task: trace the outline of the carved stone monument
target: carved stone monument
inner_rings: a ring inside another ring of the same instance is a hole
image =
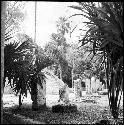
[[[59,92],[60,97],[59,102],[61,101],[66,104],[70,103],[69,102],[69,88],[66,84],[63,86],[64,87],[60,89]]]
[[[91,80],[91,92],[94,93],[96,92],[96,81],[95,77],[92,77]]]
[[[79,79],[75,80],[74,81],[74,88],[75,98],[77,98],[81,97],[82,92],[81,85],[81,80]]]
[[[86,91],[88,95],[91,91],[90,79],[87,78],[85,81],[86,85]]]

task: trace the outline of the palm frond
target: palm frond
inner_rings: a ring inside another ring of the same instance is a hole
[[[118,62],[118,60],[122,60],[123,57],[121,53],[122,53],[123,47],[123,34],[122,36],[123,30],[123,23],[122,25],[123,18],[122,20],[123,14],[123,3],[119,2],[101,2],[101,6],[97,7],[95,5],[93,2],[81,2],[80,1],[79,6],[75,7],[76,6],[72,7],[72,8],[80,10],[85,13],[77,14],[75,14],[70,17],[74,16],[81,15],[89,19],[89,22],[85,22],[89,29],[86,33],[84,37],[79,41],[82,42],[82,46],[84,46],[90,42],[93,49],[89,49],[95,54],[100,51],[103,51],[104,55],[104,59],[103,60],[101,56],[102,64],[104,61],[106,72],[107,81],[108,89],[108,95],[110,108],[114,118],[117,118],[118,116],[118,112],[120,101],[120,97],[119,92],[121,91],[123,78],[121,74],[123,74],[122,72],[123,70],[120,71],[119,68],[123,67],[123,64]],[[115,66],[115,64],[117,65],[119,66]]]

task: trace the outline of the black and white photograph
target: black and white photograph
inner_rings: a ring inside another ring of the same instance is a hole
[[[123,125],[123,41],[124,37],[123,30],[123,2],[95,2],[61,1],[1,1],[1,124],[83,124],[106,125]]]

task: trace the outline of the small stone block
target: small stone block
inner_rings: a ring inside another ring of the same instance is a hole
[[[52,107],[52,112],[57,113],[61,112],[62,113],[75,112],[77,111],[77,106],[75,105],[59,105],[61,104],[53,106]]]

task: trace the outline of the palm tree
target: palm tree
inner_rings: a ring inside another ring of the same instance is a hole
[[[62,80],[63,74],[63,68],[62,70],[63,66],[63,61],[61,60],[66,60],[66,53],[68,45],[66,42],[65,33],[68,33],[70,28],[70,24],[67,20],[66,17],[59,17],[59,19],[56,23],[57,30],[57,34],[53,33],[52,36],[52,40],[56,42],[57,44],[57,49],[56,50],[58,51],[56,51],[58,55],[59,66],[58,66],[60,69],[60,77]]]
[[[65,69],[63,69],[63,68],[66,63],[66,67],[68,63],[67,64],[66,55],[66,49],[68,46],[68,44],[66,44],[65,40],[64,36],[63,38],[60,34],[57,34],[53,33],[51,37],[51,39],[52,41],[47,44],[45,50],[46,48],[46,52],[52,57],[54,61],[56,66],[55,67],[56,72],[55,70],[56,76],[58,73],[59,78],[62,79],[63,79],[63,74]]]
[[[19,45],[19,43],[12,43],[5,45],[4,52],[5,52],[5,56],[4,65],[5,65],[4,78],[8,77],[9,82],[14,91],[17,96],[18,92],[20,94],[19,99],[19,106],[20,108],[22,104],[21,101],[21,95],[23,95],[27,96],[27,91],[28,89],[31,94],[32,100],[33,101],[32,105],[32,109],[37,108],[37,102],[37,98],[33,98],[36,97],[37,97],[37,88],[35,88],[37,85],[39,77],[38,78],[38,73],[44,68],[50,65],[51,65],[52,62],[50,58],[45,55],[43,51],[39,52],[38,47],[35,43],[33,43],[32,39],[27,37],[27,40],[26,40]],[[13,79],[13,82],[11,82],[11,79]],[[35,48],[35,52],[34,54],[34,50]],[[40,84],[42,85],[42,81]],[[41,78],[44,79],[44,77]]]
[[[7,76],[8,77],[9,83],[10,85],[13,89],[16,95],[19,93],[20,93],[19,100],[19,108],[21,105],[21,95],[23,95],[27,96],[27,89],[28,83],[27,85],[27,80],[31,72],[29,69],[32,64],[33,60],[33,53],[32,49],[36,47],[34,45],[31,40],[32,39],[28,39],[22,43],[21,44],[20,46],[19,43],[14,42],[14,43],[5,44],[4,51],[5,58],[4,59],[4,64],[5,68],[4,73],[4,80]],[[11,82],[11,79],[13,79],[13,82]]]
[[[32,109],[34,110],[38,110],[38,106],[37,97],[38,96],[37,93],[38,95],[37,90],[37,86],[38,82],[41,87],[42,88],[43,88],[43,84],[42,86],[43,80],[45,80],[45,76],[42,72],[41,74],[41,70],[42,70],[47,67],[53,64],[55,62],[50,58],[48,57],[42,49],[43,48],[41,48],[37,46],[35,50],[35,59],[34,72],[30,77],[30,82],[29,82],[31,89],[31,98],[33,102],[32,103]],[[40,79],[41,76],[42,82]],[[39,74],[40,72],[40,76]],[[40,80],[40,84],[39,82]]]
[[[21,95],[23,95],[27,96],[27,91],[28,89],[31,94],[31,97],[33,102],[32,105],[32,109],[38,109],[37,100],[37,83],[39,83],[39,75],[38,75],[41,70],[46,67],[52,64],[54,62],[45,54],[43,53],[45,52],[40,50],[36,43],[34,43],[32,39],[25,34],[23,36],[25,37],[23,42],[22,40],[18,42],[17,41],[13,43],[11,41],[10,43],[5,45],[4,50],[5,57],[4,62],[5,69],[4,72],[4,80],[7,76],[8,77],[9,83],[16,95],[19,94],[19,106],[20,108],[22,104],[21,99]],[[11,40],[12,36],[11,37],[11,32],[8,32],[10,33],[9,36],[7,35],[9,33],[5,34],[6,41],[9,40]],[[40,77],[42,77],[41,85],[42,87],[42,82],[44,78],[44,75],[41,75]],[[10,81],[13,80],[13,82]],[[14,6],[16,3],[15,1],[15,3]]]
[[[66,18],[67,17],[59,17],[59,19],[56,24],[57,30],[57,32],[63,35],[64,37],[65,33],[68,33],[70,28],[70,24]]]
[[[81,2],[80,1],[79,6],[71,6],[71,7],[82,11],[84,13],[80,14],[76,14],[72,16],[79,15],[81,15],[89,19],[89,22],[85,22],[89,28],[89,29],[86,33],[85,37],[79,41],[83,42],[82,43],[82,45],[84,45],[90,42],[92,45],[92,52],[95,54],[99,54],[99,53],[103,56],[102,61],[104,62],[106,71],[107,83],[108,89],[108,93],[109,103],[112,114],[114,118],[118,118],[118,113],[120,102],[120,97],[121,99],[120,91],[122,95],[123,86],[122,88],[123,78],[123,53],[122,55],[123,47],[123,2],[100,2],[99,6],[97,8],[94,2]]]

